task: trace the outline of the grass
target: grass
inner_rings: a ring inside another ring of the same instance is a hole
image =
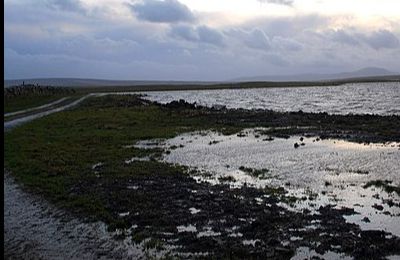
[[[63,97],[72,96],[78,96],[84,93],[78,93],[75,89],[71,88],[57,87],[45,86],[23,85],[25,86],[16,86],[4,88],[4,93],[3,97],[4,103],[4,111],[5,113],[18,111],[43,105],[57,100]]]
[[[13,112],[30,108],[39,106],[55,101],[64,97],[68,95],[65,94],[57,94],[57,95],[35,96],[24,96],[12,98],[7,98],[9,99],[4,98],[4,113],[6,113]]]
[[[381,188],[387,192],[388,193],[396,192],[400,197],[400,187],[391,185],[392,182],[391,181],[383,180],[373,180],[375,181],[370,181],[366,183],[363,187],[366,188],[372,187],[373,186]]]
[[[111,182],[116,179],[126,179],[132,176],[144,176],[154,174],[185,174],[186,170],[182,168],[155,161],[145,162],[135,162],[126,166],[125,160],[134,157],[140,157],[156,153],[160,154],[159,150],[150,149],[122,148],[143,139],[157,139],[170,138],[187,131],[215,128],[222,128],[202,117],[186,115],[153,105],[145,106],[140,105],[135,97],[127,96],[107,96],[99,98],[91,98],[84,102],[79,108],[50,115],[21,126],[4,135],[5,167],[15,175],[16,179],[32,190],[41,193],[59,206],[71,209],[86,216],[106,221],[116,227],[122,227],[126,224],[117,217],[111,206],[107,206],[113,198],[99,193],[99,179],[94,173],[92,166],[99,162],[105,163],[99,171],[101,182],[106,183]],[[116,192],[115,197],[119,197],[120,193]]]
[[[267,174],[270,172],[269,169],[264,169],[266,168],[260,169],[255,169],[242,166],[240,166],[239,169],[240,170],[251,176],[255,178],[265,179],[268,178]]]

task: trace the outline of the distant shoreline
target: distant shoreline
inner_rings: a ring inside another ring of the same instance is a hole
[[[11,80],[4,80],[4,88],[25,84],[30,84],[44,86],[67,87],[79,90],[94,91],[92,90],[109,91],[150,91],[173,90],[195,90],[218,89],[262,88],[298,87],[316,86],[331,86],[340,85],[348,83],[390,82],[400,82],[400,75],[383,76],[363,77],[312,81],[260,81],[223,81],[219,82],[213,81],[163,81],[115,80],[82,79],[74,78],[25,79]]]
[[[90,92],[99,91],[104,92],[149,91],[179,91],[202,90],[232,89],[244,89],[267,88],[311,87],[315,87],[338,86],[351,83],[386,83],[395,82],[400,83],[400,75],[398,78],[388,79],[385,80],[376,78],[372,79],[349,79],[330,81],[303,81],[296,82],[292,81],[286,82],[247,82],[225,83],[212,84],[208,85],[192,84],[178,84],[180,85],[171,84],[138,85],[130,86],[101,86],[79,87],[74,88],[79,92]]]

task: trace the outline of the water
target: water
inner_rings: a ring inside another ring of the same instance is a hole
[[[271,141],[261,135],[259,129],[246,129],[243,136],[233,135],[224,135],[209,131],[183,134],[171,139],[140,142],[136,145],[143,148],[147,145],[153,147],[158,143],[162,148],[177,147],[163,156],[163,160],[170,163],[184,165],[196,170],[192,175],[197,180],[216,184],[227,181],[233,187],[240,187],[244,184],[260,188],[267,187],[284,187],[288,192],[287,196],[294,196],[301,199],[294,202],[284,202],[279,204],[289,210],[300,211],[307,209],[316,214],[320,206],[332,205],[338,208],[353,208],[357,214],[346,216],[346,222],[355,223],[365,230],[383,230],[400,237],[400,207],[389,205],[387,201],[391,201],[400,206],[400,198],[396,193],[386,193],[382,189],[374,187],[366,188],[362,187],[369,181],[378,180],[385,180],[392,181],[392,185],[400,186],[400,171],[398,165],[400,158],[400,143],[368,144],[360,144],[348,142],[341,140],[320,140],[314,137],[310,138],[294,136],[287,139],[277,138]],[[254,176],[245,169],[265,169],[261,176]],[[295,142],[306,144],[294,149]],[[263,204],[263,198],[259,198],[258,202]],[[363,218],[368,218],[367,223]],[[377,209],[380,205],[382,210]]]
[[[200,105],[208,106],[219,105],[224,105],[228,108],[263,109],[269,109],[277,111],[297,111],[301,110],[305,112],[326,112],[332,114],[349,114],[347,113],[359,114],[400,115],[400,83],[396,82],[384,83],[354,83],[337,86],[311,87],[285,88],[236,89],[212,90],[172,91],[146,92],[141,92],[148,95],[149,100],[167,103],[176,100],[183,99],[191,103],[195,102]]]

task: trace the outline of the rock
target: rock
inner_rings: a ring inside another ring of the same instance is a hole
[[[297,142],[294,144],[294,148],[298,148],[300,146]]]
[[[382,211],[384,209],[382,205],[374,204],[372,207],[380,211]]]
[[[364,217],[361,221],[365,222],[366,223],[370,223],[370,221],[368,217]]]
[[[212,106],[212,109],[217,110],[222,110],[226,109],[226,106],[224,105],[216,104]]]
[[[262,140],[265,141],[273,141],[274,139],[274,138],[270,136],[264,139]]]

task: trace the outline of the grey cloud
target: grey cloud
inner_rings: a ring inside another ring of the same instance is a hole
[[[199,41],[199,37],[197,33],[194,29],[193,27],[184,25],[177,25],[179,26],[174,26],[172,27],[170,32],[171,36],[175,38],[179,38],[183,39],[187,41]]]
[[[249,48],[267,51],[271,48],[271,43],[269,37],[261,30],[257,28],[248,31],[240,29],[232,29],[226,32],[226,34],[235,39],[240,41],[242,43]]]
[[[327,33],[330,39],[334,40],[333,41],[341,43],[355,46],[360,44],[359,40],[353,35],[349,33],[342,29],[338,30],[333,30]]]
[[[148,0],[140,3],[129,5],[131,9],[136,15],[139,19],[151,22],[160,23],[167,23],[188,22],[194,20],[194,16],[188,7],[182,4],[176,0]]]
[[[53,9],[58,9],[56,10],[75,12],[80,12],[84,11],[84,9],[79,0],[50,0],[47,2],[47,6]]]
[[[299,51],[303,49],[303,44],[295,40],[288,38],[281,37],[279,36],[275,36],[277,37],[273,37],[272,42],[273,46],[278,49],[281,49],[287,51]]]
[[[170,32],[171,36],[175,38],[179,38],[183,39],[187,41],[196,42],[201,42],[211,44],[217,46],[224,46],[224,35],[217,30],[206,26],[193,27],[191,26],[179,25],[177,26],[173,26]]]
[[[367,36],[361,36],[365,43],[366,43],[371,47],[377,50],[385,48],[390,49],[399,48],[400,44],[399,40],[394,34],[387,30],[380,30],[372,33],[371,35]]]
[[[269,3],[284,5],[286,5],[291,6],[294,2],[294,0],[258,0],[259,2],[266,3],[266,2]]]
[[[253,48],[267,50],[270,48],[270,41],[268,37],[262,30],[258,29],[254,29],[247,35],[249,36],[245,41],[246,45],[251,48]]]
[[[329,30],[335,18],[318,15],[302,15],[283,17],[265,17],[221,28],[198,26],[197,21],[208,21],[202,17],[197,20],[191,12],[184,8],[186,15],[162,14],[155,18],[148,14],[141,17],[132,9],[139,19],[110,19],[106,16],[86,10],[89,14],[78,12],[81,2],[73,0],[67,2],[44,0],[34,2],[25,0],[28,4],[23,6],[15,1],[5,1],[5,60],[5,78],[38,77],[95,77],[126,79],[152,79],[223,80],[240,76],[271,74],[288,74],[313,72],[318,73],[371,66],[383,66],[390,70],[399,70],[399,34],[385,30],[369,32],[357,27],[350,27],[339,30]],[[159,4],[177,3],[177,1],[131,0],[130,8],[136,4],[148,6],[148,2]],[[196,17],[203,14],[196,12]]]
[[[338,30],[333,30],[327,31],[319,36],[322,38],[326,38],[333,41],[352,46],[357,46],[363,43],[367,45],[376,50],[383,49],[394,49],[399,47],[400,45],[399,39],[391,32],[387,30],[381,30],[375,31],[369,34],[362,32],[358,32],[353,29],[340,29]]]
[[[269,63],[273,65],[281,67],[290,65],[289,64],[289,62],[285,60],[282,56],[275,54],[271,53],[273,54],[265,54],[263,57],[264,60]]]
[[[197,31],[201,41],[211,44],[219,46],[222,46],[224,41],[224,38],[222,34],[218,31],[209,27],[205,26],[201,26],[197,28]]]

